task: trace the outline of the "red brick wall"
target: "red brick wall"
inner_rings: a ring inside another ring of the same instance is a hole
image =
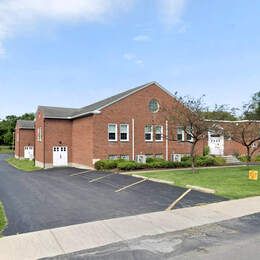
[[[166,157],[166,142],[164,137],[162,142],[156,142],[154,139],[153,142],[146,142],[144,138],[144,127],[149,124],[156,125],[162,125],[163,127],[164,136],[165,136],[166,125],[165,109],[172,107],[173,102],[177,102],[173,98],[157,86],[155,85],[151,85],[106,108],[103,109],[100,115],[94,115],[94,130],[93,134],[94,140],[94,159],[105,159],[109,155],[117,155],[124,154],[129,155],[132,160],[132,117],[135,121],[135,155],[140,154],[163,154],[164,158]],[[129,142],[108,142],[108,133],[107,128],[109,123],[114,123],[118,124],[118,135],[119,133],[119,123],[125,123],[129,124],[130,135]],[[169,142],[168,155],[170,160],[171,152],[180,153],[189,153],[191,147],[186,143]],[[156,113],[150,113],[148,105],[153,98],[159,101],[161,109]]]
[[[44,134],[45,136],[44,127],[44,119],[42,114],[41,111],[37,111],[36,113],[35,128],[35,161],[42,162],[43,164],[44,160]],[[40,126],[42,129],[42,140],[40,143],[37,139],[37,130]]]
[[[232,155],[236,154],[245,155],[247,154],[246,148],[237,142],[235,142],[231,140],[225,140],[224,149],[224,154],[227,155]],[[260,154],[260,147],[254,154],[253,156]]]
[[[44,138],[45,146],[45,163],[50,164],[54,163],[53,162],[53,146],[67,146],[68,148],[68,162],[70,163],[72,160],[72,121],[68,120],[52,119],[45,119],[45,124],[44,128],[45,134]]]
[[[93,117],[85,117],[83,118],[75,119],[72,124],[72,148],[73,152],[72,157],[72,162],[78,164],[91,166],[92,165],[93,153]]]
[[[15,141],[15,155],[19,157],[24,157],[24,146],[34,146],[34,141],[35,139],[34,134],[34,130],[28,129],[18,129],[16,128],[15,132],[15,136],[16,140]],[[19,138],[17,142],[17,139],[17,135],[19,135]]]

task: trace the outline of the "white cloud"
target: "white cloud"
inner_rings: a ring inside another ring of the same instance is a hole
[[[35,26],[38,22],[43,21],[70,22],[86,21],[89,22],[104,21],[107,17],[124,10],[128,10],[135,0],[0,0],[0,52],[3,53],[3,47],[1,47],[4,40],[8,37],[12,36],[18,32],[26,30]]]
[[[187,0],[158,0],[159,5],[159,9],[160,17],[162,21],[167,27],[171,27],[175,25],[183,23],[182,22],[182,16],[185,10]]]
[[[138,35],[134,37],[133,40],[137,42],[147,42],[151,41],[151,38],[149,36],[145,35]]]
[[[123,58],[134,63],[138,65],[143,65],[143,60],[137,57],[136,54],[132,53],[125,53],[123,56]]]

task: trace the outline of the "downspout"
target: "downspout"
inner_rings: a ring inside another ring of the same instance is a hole
[[[165,148],[166,152],[165,150],[166,154],[166,158],[165,158],[167,162],[168,160],[168,122],[166,119],[166,136],[165,134],[166,138],[165,136],[166,140],[165,139],[166,143]]]
[[[43,167],[45,170],[45,119],[43,119],[43,139],[42,137],[43,141],[43,149],[44,153],[43,154],[44,157],[43,160],[44,158],[43,163]]]
[[[132,159],[134,162],[135,158],[135,135],[134,130],[135,126],[134,123],[135,125],[134,118],[132,118]]]

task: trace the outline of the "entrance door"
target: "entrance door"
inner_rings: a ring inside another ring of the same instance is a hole
[[[68,150],[66,146],[56,146],[54,147],[53,148],[53,166],[67,166],[68,164]]]
[[[34,147],[32,146],[24,146],[24,158],[27,159],[33,160],[34,158]]]
[[[224,137],[221,135],[209,133],[208,138],[208,145],[210,149],[210,154],[215,155],[220,155],[220,156],[224,154]]]

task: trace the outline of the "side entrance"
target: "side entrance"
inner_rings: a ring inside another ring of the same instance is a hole
[[[34,147],[32,146],[24,146],[24,158],[26,159],[33,160],[34,158]]]
[[[53,149],[53,166],[55,167],[64,166],[68,166],[68,150],[66,146],[54,146]]]
[[[208,145],[210,150],[210,154],[214,155],[223,156],[224,154],[224,136],[217,134],[209,133],[208,136]]]

